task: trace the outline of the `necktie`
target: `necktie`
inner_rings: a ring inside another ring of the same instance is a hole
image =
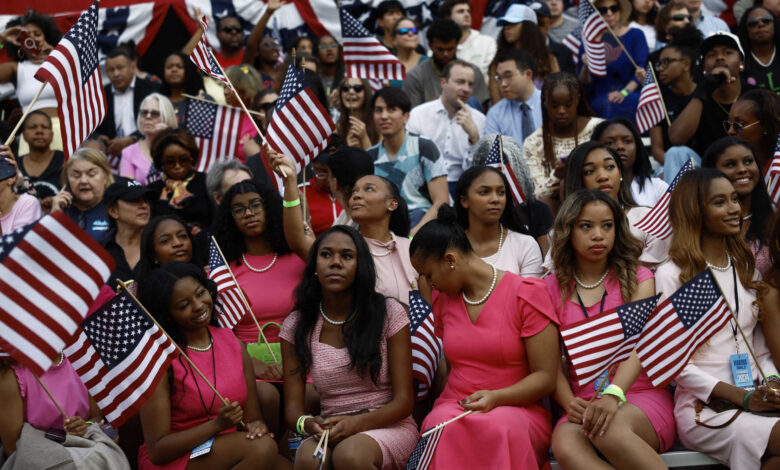
[[[521,103],[520,108],[522,112],[522,130],[523,140],[530,136],[534,131],[533,123],[530,108],[526,103]]]

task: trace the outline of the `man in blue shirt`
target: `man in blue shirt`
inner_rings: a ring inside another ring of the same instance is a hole
[[[542,126],[541,92],[534,86],[533,77],[535,70],[535,63],[531,55],[526,51],[515,49],[510,49],[497,53],[496,81],[504,98],[488,110],[484,134],[488,135],[497,133],[513,137],[518,143],[522,144],[525,138]]]

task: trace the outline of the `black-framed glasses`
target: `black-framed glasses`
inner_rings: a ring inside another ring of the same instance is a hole
[[[607,12],[616,13],[620,11],[620,8],[618,4],[607,7],[600,7],[596,9],[604,16]]]
[[[755,125],[761,121],[756,121],[752,123],[748,124],[743,124],[739,122],[726,120],[722,122],[724,131],[728,133],[733,126],[735,131],[738,135],[742,134],[744,130]]]
[[[418,29],[415,27],[410,27],[412,28],[406,27],[402,27],[404,28],[399,28],[396,32],[396,34],[401,35],[405,35],[409,33],[416,34],[414,35],[418,34]]]
[[[139,109],[139,115],[145,117],[154,118],[158,118],[162,115],[161,114],[159,110]]]
[[[231,27],[225,27],[221,28],[222,33],[233,34],[237,34],[241,32],[242,32],[242,28],[238,26],[235,26]]]
[[[692,22],[692,15],[688,14],[675,14],[670,17],[670,20],[679,22],[684,21]]]
[[[241,219],[247,217],[247,210],[251,211],[251,214],[259,214],[264,211],[264,207],[262,199],[254,199],[249,202],[248,206],[240,204],[237,204],[231,207],[231,213],[234,219]]]
[[[675,62],[684,60],[682,59],[684,58],[666,58],[659,60],[656,64],[656,68],[659,69],[668,67],[670,65]]]
[[[346,84],[342,84],[341,87],[341,91],[345,93],[350,91],[351,90],[357,93],[363,92],[364,88],[365,87],[361,84],[352,84],[354,85]]]
[[[747,20],[746,24],[748,28],[756,28],[759,24],[766,25],[771,25],[774,21],[774,17],[767,15],[759,18],[755,18]]]

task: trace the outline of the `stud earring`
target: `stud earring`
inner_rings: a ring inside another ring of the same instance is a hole
[[[451,270],[454,270],[455,268],[456,267],[452,264],[449,265],[451,266],[449,266]]]
[[[742,65],[740,65],[739,68],[740,71],[744,71],[744,66]]]

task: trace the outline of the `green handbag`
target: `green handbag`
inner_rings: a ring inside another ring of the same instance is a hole
[[[262,326],[261,331],[258,336],[258,342],[247,344],[247,351],[250,356],[267,364],[273,363],[275,362],[281,364],[282,360],[281,351],[281,346],[279,342],[268,343],[268,346],[262,340],[262,332],[269,326],[275,326],[281,330],[281,324],[274,322],[268,322]],[[272,351],[276,358],[276,362],[270,352]]]

